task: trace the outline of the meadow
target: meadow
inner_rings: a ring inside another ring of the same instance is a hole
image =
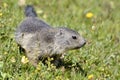
[[[26,57],[25,58],[24,52],[20,52],[19,48],[15,41],[14,37],[14,33],[17,26],[24,18],[24,7],[22,7],[18,6],[18,0],[0,0],[0,80],[120,80],[120,8],[120,0],[27,0],[25,4],[30,4],[34,6],[38,14],[38,17],[43,20],[47,22],[52,26],[54,27],[63,26],[73,29],[77,31],[87,40],[87,44],[79,50],[75,50],[67,52],[65,57],[64,60],[64,65],[59,68],[57,68],[49,62],[52,59],[48,59],[48,61],[46,61],[47,66],[40,62],[37,68],[33,67],[29,62]]]

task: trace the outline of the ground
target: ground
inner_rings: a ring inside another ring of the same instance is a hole
[[[119,80],[120,78],[120,9],[119,11],[120,5],[120,0],[46,0],[27,0],[25,4],[30,4],[34,6],[37,11],[39,18],[47,22],[54,27],[63,26],[73,29],[77,31],[83,36],[84,36],[87,41],[87,43],[82,49],[67,52],[67,53],[64,59],[64,65],[59,68],[57,68],[51,64],[50,63],[51,58],[46,61],[47,66],[40,62],[38,67],[36,68],[31,65],[27,59],[24,54],[24,52],[20,52],[19,48],[15,41],[14,37],[14,33],[17,26],[25,16],[24,15],[24,7],[22,7],[18,6],[18,0],[1,0],[0,3],[0,80]]]

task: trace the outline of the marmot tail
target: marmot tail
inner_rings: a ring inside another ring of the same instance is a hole
[[[31,5],[27,5],[25,8],[25,16],[28,17],[37,17],[37,16],[36,12],[33,6]]]

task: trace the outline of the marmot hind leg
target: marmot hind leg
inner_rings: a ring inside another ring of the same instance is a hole
[[[37,67],[38,63],[39,63],[39,59],[37,54],[35,54],[35,52],[31,50],[32,51],[26,51],[26,55],[29,61],[33,66]]]

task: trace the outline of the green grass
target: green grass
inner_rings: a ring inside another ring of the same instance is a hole
[[[1,0],[0,3],[0,14],[3,13],[0,17],[0,80],[88,80],[88,75],[89,77],[93,75],[94,80],[120,80],[120,9],[119,11],[120,5],[120,1],[118,0],[46,0],[31,0],[33,1],[27,0],[27,4],[33,4],[38,13],[39,17],[40,18],[47,22],[51,25],[55,27],[60,26],[64,26],[68,27],[77,31],[82,35],[84,36],[87,41],[87,43],[84,47],[79,50],[69,51],[65,57],[64,61],[66,64],[65,66],[69,66],[69,68],[56,68],[48,62],[48,67],[40,62],[40,64],[38,68],[37,69],[28,63],[24,64],[21,61],[22,56],[24,56],[24,53],[20,53],[20,52],[16,43],[14,39],[14,33],[17,26],[21,21],[24,17],[24,8],[20,8],[17,3],[17,0]],[[85,16],[87,12],[91,12],[93,13],[93,17],[89,19]],[[6,7],[2,4],[6,3],[8,6]],[[67,62],[68,63],[72,63],[71,65],[67,65]],[[41,9],[44,12],[40,13]]]

